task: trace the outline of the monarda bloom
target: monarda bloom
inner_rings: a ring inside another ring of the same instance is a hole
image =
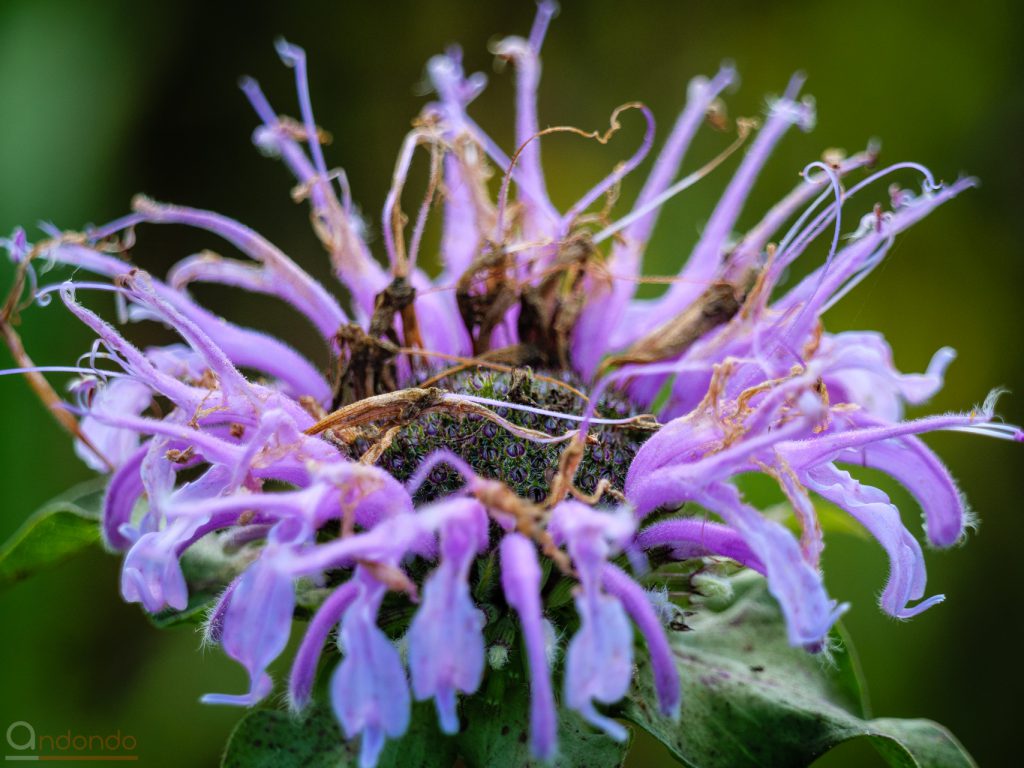
[[[328,166],[312,111],[303,50],[281,41],[277,51],[296,76],[299,119],[280,117],[253,79],[241,85],[259,120],[254,144],[289,167],[343,292],[329,289],[257,232],[220,214],[137,197],[125,218],[81,233],[52,230],[33,245],[19,229],[5,242],[17,276],[2,326],[20,368],[74,438],[83,462],[109,476],[100,520],[104,542],[123,555],[120,594],[167,621],[203,613],[206,636],[249,673],[246,689],[207,694],[208,704],[255,706],[276,690],[268,668],[299,632],[286,695],[297,721],[325,701],[364,768],[379,764],[390,740],[413,738],[421,701],[433,703],[426,729],[448,746],[429,753],[483,766],[501,753],[516,700],[528,696],[524,728],[507,736],[540,760],[604,766],[578,744],[627,742],[626,717],[663,739],[681,758],[711,765],[665,732],[697,732],[707,717],[734,731],[728,708],[688,707],[692,661],[680,632],[712,638],[731,592],[768,589],[757,609],[779,612],[786,642],[802,658],[838,648],[832,628],[848,606],[827,594],[819,565],[824,543],[817,505],[829,501],[865,527],[891,559],[880,608],[896,618],[909,618],[944,599],[928,592],[922,546],[885,493],[855,479],[847,467],[879,469],[906,487],[924,510],[924,538],[935,548],[958,544],[971,520],[957,484],[918,435],[944,429],[1021,441],[1021,431],[995,421],[993,397],[974,410],[904,421],[903,405],[924,402],[940,388],[953,350],[941,348],[923,374],[900,373],[880,333],[825,331],[822,316],[883,260],[900,233],[974,184],[970,177],[942,184],[926,169],[909,161],[876,169],[877,148],[810,163],[794,188],[745,233],[735,225],[760,171],[787,131],[812,129],[816,115],[796,76],[757,120],[727,121],[720,97],[737,79],[732,67],[691,81],[683,110],[664,138],[637,199],[624,211],[617,191],[656,146],[654,117],[638,102],[615,108],[607,133],[541,126],[536,110],[541,44],[554,7],[542,1],[529,37],[499,40],[493,52],[512,66],[516,80],[515,144],[502,148],[470,116],[486,78],[464,73],[458,48],[429,60],[434,93],[401,146],[379,222],[384,262],[374,257],[343,173]],[[743,156],[695,244],[659,299],[637,300],[644,251],[664,201],[707,177],[733,151]],[[543,136],[568,131],[606,143],[629,113],[647,124],[640,147],[564,211],[550,201],[541,160]],[[331,362],[323,369],[274,337],[236,325],[195,301],[188,286],[203,282],[235,286],[293,306],[321,338]],[[27,297],[43,304],[54,294],[97,338],[75,366],[35,368],[22,350],[12,326]],[[166,224],[196,228],[233,246],[244,260],[207,252],[182,259],[163,279],[144,271],[146,239]],[[120,321],[156,321],[177,334],[177,344],[141,349],[86,301],[97,290],[116,294]],[[784,737],[766,730],[758,736],[781,762],[808,761],[847,735]],[[686,176],[680,170],[694,135],[708,124],[735,137],[727,149]],[[746,500],[736,481],[748,472],[768,475],[789,503],[764,511]],[[402,211],[407,173],[417,150],[430,156],[429,184],[416,210]],[[429,216],[443,217],[437,276],[420,268]],[[828,254],[800,280],[788,281],[789,267],[820,239]],[[885,206],[870,197],[897,171],[920,178],[918,189],[889,187]],[[39,285],[39,264],[70,267],[67,281]],[[463,737],[490,726],[491,751],[472,751]],[[42,373],[75,373],[63,401]],[[899,740],[884,728],[859,722],[862,733]]]

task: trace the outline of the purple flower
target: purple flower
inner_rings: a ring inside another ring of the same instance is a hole
[[[128,461],[138,448],[140,442],[138,433],[132,430],[106,426],[100,416],[105,412],[127,412],[139,415],[149,408],[152,397],[151,389],[140,382],[127,378],[118,378],[99,388],[87,416],[82,420],[81,427],[83,433],[92,445],[111,461],[116,469]],[[100,472],[106,469],[95,453],[80,440],[75,443],[75,451],[90,468]],[[87,385],[96,383],[86,380]]]
[[[878,332],[827,333],[821,317],[881,262],[900,233],[975,183],[969,178],[942,185],[921,165],[901,163],[852,177],[877,161],[877,148],[807,164],[801,181],[744,234],[733,232],[760,172],[790,129],[811,130],[816,116],[797,76],[769,106],[755,135],[753,121],[737,121],[733,145],[692,174],[677,179],[692,140],[708,117],[728,128],[716,100],[738,78],[731,67],[695,80],[632,209],[613,219],[592,212],[654,148],[654,118],[636,103],[614,111],[606,140],[624,120],[640,118],[647,129],[631,155],[563,211],[550,200],[542,160],[543,121],[537,114],[541,43],[556,6],[542,1],[529,37],[501,39],[492,50],[515,69],[515,144],[502,149],[468,114],[487,82],[483,74],[466,74],[457,48],[429,60],[427,72],[436,93],[400,147],[380,222],[386,268],[372,256],[345,174],[328,168],[311,105],[303,50],[280,40],[276,50],[295,74],[300,120],[281,118],[253,79],[241,85],[260,121],[253,142],[289,168],[348,301],[340,298],[259,233],[218,213],[135,198],[130,215],[83,234],[45,229],[46,239],[32,246],[22,229],[1,242],[14,262],[16,292],[0,320],[19,367],[74,438],[76,451],[93,470],[110,472],[102,520],[104,541],[124,555],[120,593],[149,611],[184,610],[192,599],[188,557],[198,546],[224,555],[223,592],[209,614],[205,634],[250,674],[247,693],[207,695],[205,702],[251,706],[274,693],[268,667],[287,645],[297,604],[312,611],[288,678],[289,704],[298,711],[311,702],[322,652],[335,631],[342,658],[331,673],[328,698],[347,738],[361,739],[361,766],[375,766],[385,742],[408,730],[411,698],[433,699],[442,731],[459,731],[458,695],[472,696],[513,657],[529,672],[531,753],[546,760],[557,754],[560,705],[617,740],[628,735],[611,710],[630,690],[638,638],[651,662],[660,708],[669,716],[680,711],[680,681],[668,636],[646,584],[657,583],[663,561],[726,558],[763,575],[782,612],[791,644],[817,651],[846,606],[828,595],[820,568],[824,539],[812,493],[844,509],[880,543],[892,562],[880,607],[894,617],[909,618],[943,599],[928,595],[923,550],[886,494],[856,479],[858,466],[883,471],[905,487],[923,507],[927,542],[945,548],[961,540],[972,519],[949,472],[917,436],[940,429],[1023,441],[1020,429],[996,421],[994,397],[975,411],[903,421],[904,405],[925,403],[940,387],[954,351],[942,347],[920,375],[897,371],[889,345]],[[645,250],[663,203],[706,177],[745,142],[749,146],[676,279],[657,300],[635,297]],[[330,363],[324,370],[272,335],[237,326],[198,303],[187,289],[199,281],[233,286],[285,302],[305,316]],[[75,366],[36,367],[21,348],[11,322],[25,290],[42,306],[54,295],[97,339]],[[155,225],[185,225],[229,242],[245,257],[187,256],[160,280],[121,258],[128,244],[140,249]],[[121,320],[159,322],[178,336],[174,343],[142,350],[87,305],[92,292],[114,293]],[[753,471],[774,479],[790,506],[799,535],[742,496],[735,479]],[[428,152],[432,171],[423,204],[409,217],[400,206],[415,152]],[[442,208],[441,273],[432,277],[419,264],[419,252],[435,203]],[[863,207],[861,191],[898,173],[922,178],[920,194],[894,186],[888,207]],[[786,283],[788,268],[821,238],[829,244],[827,257],[801,280]],[[34,265],[39,258],[74,270],[74,280],[39,287]],[[70,401],[62,401],[42,374],[74,373]],[[546,600],[568,581],[573,605]],[[612,562],[621,554],[634,575]]]
[[[440,526],[440,565],[424,583],[422,604],[411,624],[408,634],[409,663],[414,693],[418,700],[434,697],[442,730],[447,733],[457,733],[459,724],[456,709],[456,690],[471,694],[479,688],[484,669],[483,615],[472,601],[468,579],[469,571],[478,552],[487,548],[487,519],[485,509],[475,500],[466,499],[451,502],[446,520]]]
[[[358,593],[342,618],[339,641],[344,657],[331,679],[331,702],[348,737],[362,735],[360,765],[369,768],[375,766],[386,737],[399,737],[408,728],[410,697],[404,668],[398,651],[389,639],[376,625],[377,614],[387,587],[357,568]]]
[[[648,595],[636,582],[615,565],[605,564],[602,575],[604,588],[612,595],[618,598],[643,635],[653,668],[656,691],[662,713],[671,716],[678,715],[680,700],[680,681],[664,629]]]
[[[220,694],[208,694],[202,698],[204,702],[214,704],[231,704],[251,706],[266,697],[272,690],[272,680],[266,672],[267,666],[281,653],[288,641],[295,603],[293,582],[289,575],[276,569],[272,545],[268,545],[268,552],[245,572],[229,595],[220,633],[220,642],[226,653],[244,666],[250,674],[250,691],[240,696]]]
[[[534,755],[543,760],[551,759],[556,752],[558,718],[551,683],[540,597],[541,573],[534,545],[521,534],[512,533],[504,537],[501,544],[502,585],[505,599],[518,615],[530,673],[530,691],[531,701],[530,718],[531,748]]]
[[[618,514],[599,511],[576,501],[565,501],[555,508],[552,515],[551,528],[556,541],[564,541],[579,577],[580,585],[574,601],[582,624],[568,645],[564,683],[564,700],[569,707],[577,710],[590,722],[616,740],[623,741],[629,736],[621,724],[598,713],[593,704],[594,700],[606,704],[614,704],[627,693],[632,677],[633,630],[625,610],[617,597],[605,593],[603,583],[607,562],[632,536],[636,524],[625,508]]]

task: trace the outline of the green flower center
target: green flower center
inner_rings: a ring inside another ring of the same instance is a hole
[[[501,426],[478,415],[460,416],[441,413],[426,414],[402,429],[376,464],[404,483],[431,452],[447,448],[461,457],[482,477],[502,481],[520,496],[538,503],[546,497],[565,443],[546,444],[519,437]],[[579,389],[579,380],[568,374],[544,374],[570,385],[566,387],[532,375],[528,371],[502,372],[481,369],[453,374],[434,385],[454,393],[471,395],[560,413],[582,414],[587,403],[570,388]],[[634,427],[594,427],[575,479],[575,486],[592,494],[601,480],[606,478],[614,489],[622,490],[630,463],[649,432]],[[511,408],[491,407],[499,416],[517,425],[556,437],[580,426],[574,421]],[[433,470],[414,498],[419,504],[444,496],[459,488],[465,481],[453,470],[442,464]],[[604,418],[627,418],[637,413],[621,395],[609,392],[597,406],[597,415]],[[371,446],[360,438],[353,447],[358,456]]]

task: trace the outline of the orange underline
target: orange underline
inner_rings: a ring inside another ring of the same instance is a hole
[[[49,761],[138,761],[138,755],[113,755],[109,756],[97,755],[44,755],[32,756],[26,755],[14,757],[5,756],[5,760],[16,760],[20,762]]]
[[[111,756],[95,755],[39,755],[40,760],[125,760],[138,760],[138,755],[109,755]]]

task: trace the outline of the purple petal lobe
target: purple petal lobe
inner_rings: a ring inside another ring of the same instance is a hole
[[[645,638],[653,670],[656,690],[662,712],[670,716],[677,715],[681,698],[679,677],[664,629],[645,591],[620,569],[608,563],[602,571],[603,584],[608,593],[618,598]]]
[[[519,616],[531,676],[531,750],[538,759],[547,760],[553,757],[557,748],[557,727],[558,721],[545,646],[545,636],[539,591],[541,575],[534,544],[521,534],[513,533],[503,537],[500,551],[503,589],[506,600]]]
[[[441,563],[424,584],[422,604],[409,628],[409,663],[414,694],[420,700],[434,697],[442,730],[450,735],[456,733],[459,728],[455,692],[474,693],[479,686],[483,676],[485,648],[482,630],[484,622],[482,613],[471,601],[468,579],[469,570],[480,544],[480,528],[487,525],[482,508],[474,504],[469,515],[445,521],[441,529]]]
[[[272,689],[272,682],[265,669],[284,649],[289,637],[294,607],[294,590],[291,576],[278,572],[271,558],[265,556],[247,570],[232,593],[223,622],[221,642],[226,653],[246,667],[250,675],[251,685],[249,693],[238,696],[209,694],[202,698],[205,703],[242,705],[251,706],[267,696]]]
[[[903,524],[898,511],[882,491],[859,483],[846,472],[837,469],[832,465],[826,464],[807,471],[804,479],[809,488],[848,511],[856,519],[882,544],[890,558],[891,568],[888,582],[882,594],[881,605],[886,612],[898,618],[909,618],[944,600],[940,594],[911,607],[909,601],[920,600],[924,595],[926,575],[921,547]]]
[[[355,577],[358,581],[359,593],[342,618],[340,641],[344,657],[331,679],[330,692],[332,705],[349,739],[362,734],[360,761],[361,768],[374,768],[386,737],[397,738],[407,730],[410,713],[410,699],[408,685],[400,656],[394,645],[376,625],[377,613],[386,588],[360,570]]]

